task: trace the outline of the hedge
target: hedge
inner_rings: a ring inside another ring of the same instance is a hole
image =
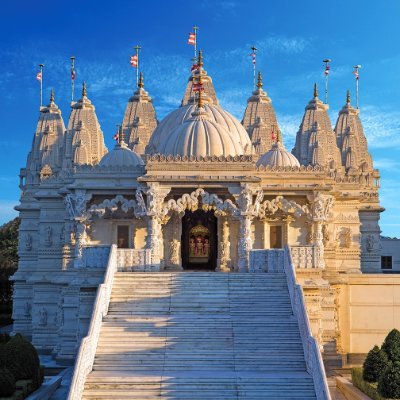
[[[377,390],[377,383],[371,383],[364,381],[363,376],[363,370],[361,367],[357,367],[352,369],[352,381],[353,385],[359,389],[365,394],[374,400],[388,400],[379,394]]]

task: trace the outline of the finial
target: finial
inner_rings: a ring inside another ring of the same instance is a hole
[[[346,98],[346,102],[349,106],[350,102],[350,90],[347,90]]]
[[[203,107],[203,102],[202,89],[203,91],[202,82],[202,77],[200,73],[198,80],[199,89],[198,94],[198,107],[199,109]]]
[[[316,83],[314,83],[314,98],[318,98],[318,87]]]
[[[278,127],[277,134],[277,142],[278,142],[282,143],[282,139],[281,132]]]
[[[86,84],[87,83],[83,82],[82,87],[82,98],[85,97],[87,97],[87,93]]]
[[[203,65],[203,61],[202,50],[199,50],[198,55],[198,66],[200,69]]]
[[[141,90],[144,86],[143,74],[141,71],[139,75],[139,81],[138,86]]]
[[[50,103],[54,103],[55,98],[54,93],[54,88],[51,89],[50,98]]]
[[[261,89],[263,86],[262,79],[262,75],[260,71],[258,73],[258,78],[257,85],[256,85],[259,90],[261,90]]]

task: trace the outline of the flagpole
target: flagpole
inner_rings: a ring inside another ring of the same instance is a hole
[[[39,64],[41,77],[40,82],[40,108],[42,108],[43,104],[43,72],[44,64]]]
[[[359,70],[361,67],[361,65],[357,65],[353,67],[356,70],[352,73],[354,73],[356,81],[356,108],[359,109]]]
[[[139,78],[139,51],[141,48],[141,46],[137,45],[133,47],[136,51],[137,60],[136,73],[136,85],[138,88]]]
[[[254,46],[252,46],[251,49],[254,55],[252,56],[253,58],[253,81],[254,91],[256,88],[256,56],[257,48]]]
[[[324,59],[323,61],[325,64],[325,104],[328,104],[328,85],[329,67],[329,62],[333,61],[330,59]]]
[[[71,61],[71,72],[70,70],[71,76],[71,100],[73,103],[74,99],[74,80],[73,76],[75,69],[75,57],[73,56],[70,57]]]
[[[198,25],[193,27],[195,37],[194,50],[194,57],[196,60],[197,54],[197,32],[199,29]]]

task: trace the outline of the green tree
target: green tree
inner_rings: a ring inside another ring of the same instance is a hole
[[[400,363],[400,333],[397,329],[393,329],[393,330],[389,332],[384,341],[381,348],[387,355],[390,361],[395,362],[395,361],[399,361]]]
[[[378,393],[384,397],[394,399],[400,399],[400,362],[396,361],[394,362],[389,362],[389,366],[384,372],[379,379],[378,384]]]
[[[388,362],[389,362],[387,354],[377,346],[374,346],[369,352],[364,362],[363,367],[363,380],[370,382],[377,382],[382,374],[388,366]]]

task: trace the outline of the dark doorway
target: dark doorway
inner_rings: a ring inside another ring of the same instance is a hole
[[[202,210],[198,210],[194,212],[186,211],[182,221],[182,261],[184,269],[207,270],[215,270],[217,259],[217,245],[218,241],[217,234],[217,219],[214,215],[214,212],[206,212]]]
[[[271,226],[270,227],[270,248],[273,249],[279,249],[283,247],[282,244],[282,226],[278,225],[273,225]]]
[[[129,248],[129,226],[125,225],[119,225],[117,228],[117,244],[118,248]]]

